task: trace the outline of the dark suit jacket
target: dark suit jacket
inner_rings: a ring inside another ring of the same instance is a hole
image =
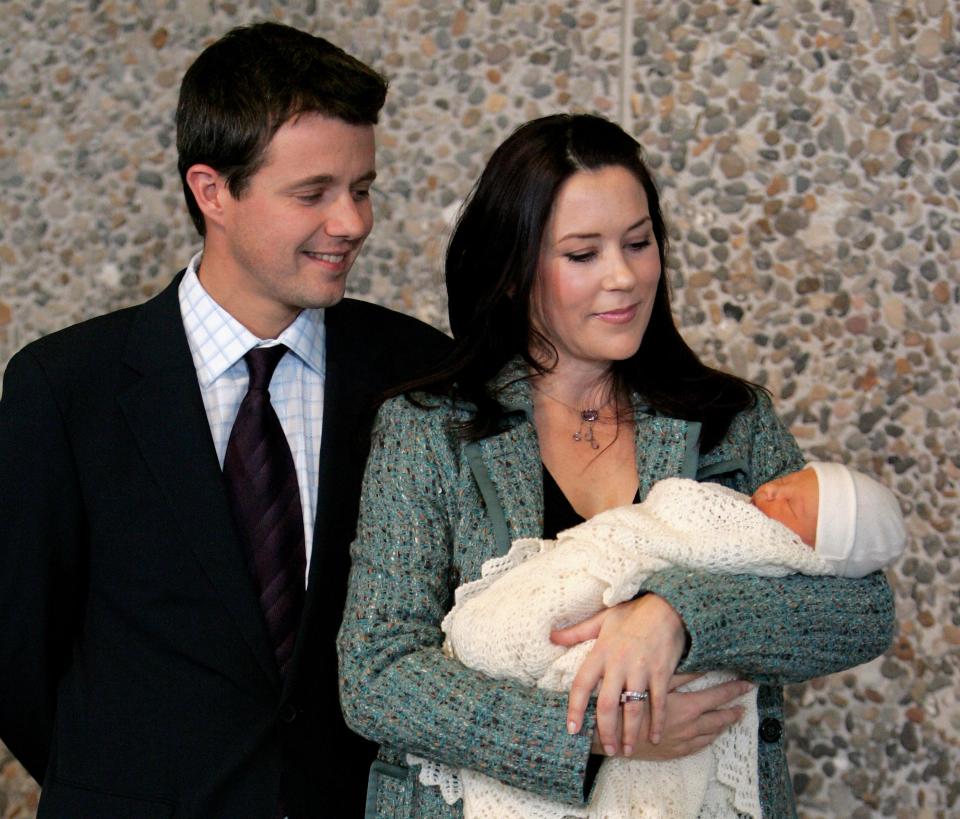
[[[367,769],[376,749],[346,728],[339,709],[335,650],[372,409],[379,391],[414,374],[447,349],[447,338],[427,325],[373,305],[347,300],[326,312],[327,367],[316,529],[305,608],[289,680],[281,684],[252,582],[247,575],[179,312],[177,280],[147,304],[91,320],[31,343],[9,362],[0,403],[0,737],[43,787],[39,816],[102,819],[172,817],[269,819],[282,781],[287,808],[293,818],[362,816]]]

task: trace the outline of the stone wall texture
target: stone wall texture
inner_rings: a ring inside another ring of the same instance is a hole
[[[706,359],[768,386],[781,413],[811,457],[842,460],[887,482],[901,499],[911,538],[906,556],[890,573],[898,602],[899,634],[885,657],[850,672],[789,687],[789,755],[802,817],[960,817],[960,576],[957,493],[960,457],[960,45],[958,0],[609,0],[234,0],[83,0],[0,0],[0,367],[27,341],[70,323],[142,300],[161,289],[199,246],[182,202],[175,162],[173,115],[180,76],[199,50],[234,25],[261,19],[281,20],[327,37],[387,73],[392,87],[379,133],[378,225],[352,275],[351,292],[446,326],[441,257],[456,210],[495,145],[525,119],[561,110],[595,111],[619,121],[642,142],[661,185],[672,243],[670,270],[677,315],[689,340]],[[35,785],[0,746],[0,817],[32,817],[37,797]]]

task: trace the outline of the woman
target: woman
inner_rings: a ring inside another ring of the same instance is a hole
[[[458,816],[461,809],[418,781],[419,766],[406,767],[407,754],[478,771],[511,785],[578,806],[590,795],[591,753],[653,759],[683,757],[711,743],[740,713],[724,706],[745,690],[738,680],[696,693],[675,693],[679,671],[732,670],[760,684],[760,796],[765,816],[788,816],[795,810],[782,742],[782,685],[860,664],[887,648],[894,623],[891,593],[881,573],[862,579],[701,575],[674,569],[652,575],[637,597],[554,634],[565,646],[597,637],[568,697],[488,678],[443,655],[440,622],[451,606],[453,587],[479,576],[481,565],[520,537],[547,537],[603,510],[644,498],[654,482],[670,475],[716,481],[745,493],[804,464],[797,445],[775,417],[765,393],[740,380],[705,367],[683,341],[673,322],[665,277],[666,235],[657,192],[635,141],[616,126],[598,117],[557,115],[523,125],[493,154],[460,218],[448,250],[446,272],[455,354],[413,394],[390,399],[380,410],[367,469],[340,647],[342,703],[349,725],[382,745],[368,797],[369,815]],[[588,701],[599,683],[595,707]]]

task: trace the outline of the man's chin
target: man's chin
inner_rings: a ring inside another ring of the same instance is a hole
[[[335,306],[344,298],[346,283],[346,276],[341,281],[336,284],[332,284],[314,292],[303,294],[299,304],[302,309],[321,309]]]

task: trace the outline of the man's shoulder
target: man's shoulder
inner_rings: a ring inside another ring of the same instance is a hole
[[[104,365],[108,361],[122,356],[132,327],[146,308],[161,300],[170,301],[172,288],[175,302],[175,288],[171,284],[154,297],[143,303],[118,309],[102,315],[92,317],[47,334],[29,343],[11,358],[11,366],[17,361],[29,360],[37,362],[48,372],[60,371],[66,374],[86,366]]]
[[[381,305],[352,298],[344,298],[335,306],[328,309],[328,314],[362,332],[388,336],[398,332],[408,337],[428,339],[438,343],[450,344],[450,339],[438,329],[419,319]]]
[[[343,394],[351,394],[354,400],[377,400],[385,394],[424,375],[438,366],[449,352],[452,343],[449,337],[424,322],[381,306],[352,299],[344,299],[325,313],[327,386],[334,390],[346,390]]]
[[[137,307],[130,307],[85,320],[43,336],[29,343],[12,357],[5,369],[5,381],[15,378],[17,373],[31,372],[44,373],[44,377],[56,391],[63,388],[70,390],[92,379],[103,380],[122,353],[130,327],[136,316]]]
[[[434,327],[416,318],[379,305],[354,299],[344,299],[334,307],[328,309],[327,316],[328,339],[336,338],[336,343],[330,348],[342,350],[341,343],[346,341],[352,355],[368,359],[380,367],[396,368],[410,377],[442,359],[450,350],[452,342],[449,337]]]

